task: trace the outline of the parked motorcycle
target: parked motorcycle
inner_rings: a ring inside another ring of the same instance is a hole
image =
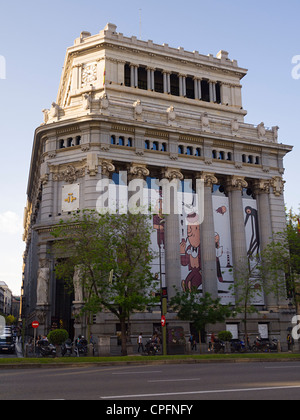
[[[269,350],[270,345],[269,340],[265,339],[260,339],[262,338],[257,337],[252,347],[252,351],[256,353],[259,352],[268,352]]]
[[[216,339],[214,343],[214,352],[217,353],[225,353],[225,343],[222,341],[218,339]]]
[[[41,356],[46,357],[56,357],[56,347],[52,344],[51,344],[46,340],[40,340],[38,343],[38,345]]]
[[[233,353],[235,352],[242,353],[246,352],[247,348],[246,350],[245,342],[241,340],[237,339],[233,339],[232,341],[231,339],[231,352]]]
[[[71,340],[69,339],[64,343],[62,344],[61,349],[61,353],[63,357],[66,356],[72,356],[73,346],[73,344]]]
[[[146,342],[145,349],[146,353],[150,356],[153,355],[151,356],[157,355],[160,351],[160,345],[157,343],[153,341],[150,340]]]
[[[74,350],[75,354],[77,357],[86,356],[88,353],[88,344],[87,340],[83,337],[80,337],[75,344]]]

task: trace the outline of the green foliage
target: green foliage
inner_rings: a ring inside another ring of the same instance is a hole
[[[151,272],[151,263],[155,255],[150,248],[151,240],[151,234],[153,229],[150,217],[142,214],[133,214],[129,212],[125,214],[99,214],[95,211],[85,210],[75,214],[66,221],[61,221],[52,234],[57,240],[54,247],[55,255],[58,262],[56,269],[56,275],[68,281],[71,289],[73,288],[74,269],[80,267],[80,286],[84,292],[84,311],[90,313],[96,313],[103,310],[108,310],[118,318],[121,324],[122,334],[122,352],[126,355],[126,322],[134,311],[145,311],[146,307],[158,301],[154,297],[157,287]]]
[[[220,299],[214,300],[208,292],[202,296],[197,290],[182,292],[177,290],[175,296],[171,299],[170,304],[175,311],[178,312],[178,318],[182,320],[192,321],[199,332],[204,329],[206,324],[214,324],[218,322],[223,322],[232,315],[232,311],[229,306],[220,304]]]
[[[228,342],[232,340],[232,336],[233,337],[231,332],[229,331],[222,331],[218,333],[218,337],[221,341]]]
[[[50,332],[47,337],[50,343],[54,345],[60,345],[65,342],[68,338],[69,336],[67,331],[63,329],[57,329]]]

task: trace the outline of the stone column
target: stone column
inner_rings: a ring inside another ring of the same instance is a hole
[[[173,188],[171,188],[170,201],[170,214],[165,214],[165,260],[166,280],[166,284],[168,288],[168,293],[169,299],[175,295],[174,286],[180,289],[181,279],[180,245],[180,238],[179,215],[174,207],[174,193]],[[168,168],[163,172],[163,179],[175,185],[178,186],[180,181],[184,178],[180,170]],[[165,199],[164,186],[163,191],[164,203]]]
[[[38,334],[46,334],[50,323],[50,318],[49,320],[50,312],[50,261],[46,257],[41,255],[39,259],[39,265],[37,275],[37,295],[36,312],[37,320],[40,324],[38,331]]]
[[[84,290],[82,282],[81,273],[81,266],[76,266],[74,270],[73,280],[74,288],[73,314],[72,315],[75,319],[74,325],[74,329],[75,337],[82,335],[86,336],[86,318],[84,315],[80,315],[80,313],[84,304]]]
[[[171,89],[170,88],[170,73],[165,71],[163,73],[163,92],[169,94]]]
[[[213,299],[217,299],[218,295],[217,268],[216,261],[215,233],[213,216],[212,193],[212,188],[215,183],[216,185],[218,181],[213,173],[208,173],[202,172],[201,178],[204,182],[204,219],[201,228],[201,243],[202,265],[203,292],[211,294]]]
[[[246,236],[244,222],[244,217],[242,197],[242,190],[248,186],[247,183],[243,177],[236,176],[232,176],[227,178],[226,183],[226,190],[228,194],[229,198],[230,215],[231,225],[232,248],[233,254],[233,266],[238,270],[242,268],[246,270],[247,264],[247,253]],[[236,290],[237,296],[238,294],[238,290]]]
[[[195,99],[199,100],[199,94],[198,83],[198,79],[196,78],[194,78],[194,95]]]
[[[270,205],[269,201],[270,187],[270,180],[256,180],[254,183],[253,189],[256,196],[258,210],[258,214],[260,234],[260,250],[263,251],[267,245],[271,242],[272,238],[272,227],[270,213]],[[270,294],[265,297],[266,304],[268,308],[273,310],[278,306],[278,302],[277,298],[274,294]]]

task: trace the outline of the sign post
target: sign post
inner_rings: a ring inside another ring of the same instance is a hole
[[[32,327],[34,330],[34,355],[36,352],[36,333],[37,329],[39,326],[39,322],[37,321],[33,321],[31,325],[32,325]]]

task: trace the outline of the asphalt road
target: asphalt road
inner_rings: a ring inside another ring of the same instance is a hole
[[[167,401],[220,400],[300,400],[300,363],[294,362],[282,363],[255,363],[229,364],[225,363],[199,364],[149,365],[115,367],[116,366],[98,367],[23,369],[0,370],[0,400],[51,400],[55,399],[72,400],[100,400],[113,403],[131,400]]]

